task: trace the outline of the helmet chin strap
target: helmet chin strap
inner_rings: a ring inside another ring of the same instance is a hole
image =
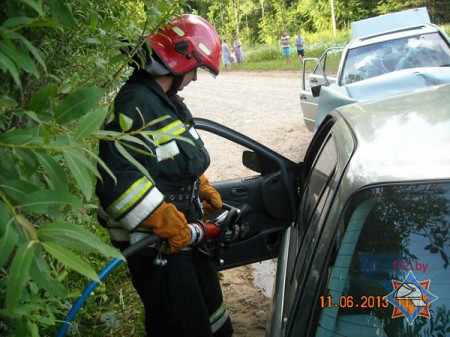
[[[157,57],[153,56],[148,56],[147,61],[147,62],[144,67],[144,68],[149,74],[154,75],[166,75],[170,74],[170,71]]]
[[[181,75],[179,76],[175,76],[173,77],[173,81],[171,87],[168,92],[168,94],[177,94],[178,91],[183,81],[185,75]]]
[[[153,55],[154,56],[148,56],[146,65],[144,67],[145,71],[152,75],[159,75],[159,76],[163,75],[172,76],[173,80],[171,87],[167,93],[173,94],[177,94],[178,91],[184,79],[185,75],[186,74],[178,75],[171,74],[171,72],[157,56]],[[198,56],[196,58],[198,61]]]
[[[169,69],[165,66],[164,67],[163,63],[156,58],[154,57],[150,57],[148,62],[147,63],[144,68],[146,72],[147,72],[152,75],[162,76],[167,75],[165,76],[170,76],[174,79],[173,80],[171,87],[168,92],[168,93],[172,94],[176,94],[178,91],[183,81],[185,75],[175,75],[171,74]]]

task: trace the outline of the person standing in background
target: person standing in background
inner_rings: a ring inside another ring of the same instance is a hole
[[[303,62],[304,56],[304,39],[302,36],[300,30],[297,34],[297,39],[296,37],[295,43],[297,50],[298,57],[300,58],[301,62]]]
[[[222,60],[226,70],[227,70],[231,63],[230,58],[230,51],[228,46],[227,39],[223,39],[221,47],[222,49]]]
[[[286,62],[285,69],[291,62],[291,56],[290,58],[291,53],[291,49],[289,43],[289,41],[290,37],[288,36],[286,31],[282,34],[281,38],[282,54],[283,56],[284,54]]]
[[[237,37],[234,37],[233,41],[233,50],[235,54],[236,58],[236,61],[239,63],[243,62],[244,58],[243,55],[242,46]]]

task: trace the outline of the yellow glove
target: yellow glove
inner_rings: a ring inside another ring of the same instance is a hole
[[[164,253],[169,254],[175,253],[187,246],[191,238],[191,233],[186,219],[183,213],[177,210],[176,206],[170,203],[163,202],[152,214],[143,221],[141,225],[142,227],[151,229],[154,233],[162,238],[167,239],[170,247],[164,248]]]
[[[208,180],[204,174],[198,178],[201,182],[199,193],[199,196],[203,206],[204,212],[204,217],[207,218],[212,214],[216,212],[222,208],[222,199],[220,195],[210,184]]]

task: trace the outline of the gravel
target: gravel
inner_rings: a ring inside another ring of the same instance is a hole
[[[197,81],[190,84],[180,93],[194,116],[209,119],[224,125],[254,139],[296,162],[301,161],[312,136],[303,123],[299,100],[301,77],[301,71],[253,72],[232,71],[223,71],[216,79],[203,71],[199,71]],[[255,264],[232,269],[222,272],[222,288],[235,329],[234,337],[260,337],[264,336],[268,316],[270,312],[271,294],[275,272],[276,261],[270,261],[260,264]],[[205,132],[199,131],[210,153],[212,162],[206,174],[211,182],[256,174],[241,165],[242,147]]]

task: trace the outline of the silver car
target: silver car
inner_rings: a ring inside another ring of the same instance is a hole
[[[300,103],[305,124],[310,131],[315,131],[327,113],[340,106],[355,102],[390,96],[438,84],[450,83],[450,39],[440,27],[430,23],[426,8],[411,10],[368,19],[353,23],[353,40],[345,47],[334,47],[327,50],[320,59],[308,58],[304,59],[302,86],[300,94]],[[330,70],[331,58],[340,58],[339,67],[336,75]],[[308,74],[307,69],[313,68],[312,74]]]
[[[272,311],[267,330],[267,337],[284,336],[346,336],[350,337],[379,336],[448,336],[450,329],[450,270],[449,265],[450,241],[450,85],[439,85],[405,94],[340,107],[328,114],[314,136],[303,162],[294,163],[256,142],[219,124],[203,119],[196,119],[198,128],[214,133],[248,148],[243,157],[243,164],[259,173],[254,175],[215,183],[215,187],[222,195],[224,202],[241,211],[236,223],[241,229],[240,235],[231,242],[223,242],[217,268],[224,269],[277,257],[277,271]]]

